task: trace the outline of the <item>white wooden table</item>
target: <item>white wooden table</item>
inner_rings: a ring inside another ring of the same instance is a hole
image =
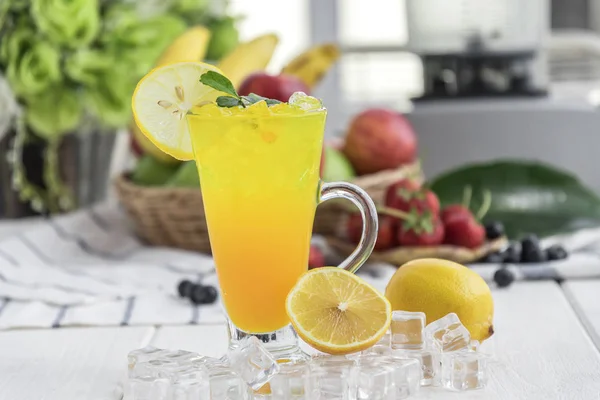
[[[424,388],[415,399],[500,399],[504,400],[537,399],[572,399],[577,400],[600,399],[600,280],[569,281],[559,285],[553,281],[519,282],[507,289],[493,289],[495,304],[495,349],[497,357],[489,367],[490,377],[488,387],[482,390],[456,394],[437,388]],[[185,349],[211,356],[221,356],[228,346],[225,325],[200,325],[195,326],[161,326],[106,328],[65,328],[45,330],[30,330],[0,331],[0,400],[122,400],[120,384],[125,377],[128,351],[150,344],[160,347]],[[40,221],[32,218],[7,227],[0,224],[0,238],[34,226]]]
[[[550,281],[517,283],[506,290],[494,290],[496,336],[495,340],[497,360],[490,365],[490,379],[488,387],[483,390],[460,394],[426,388],[419,395],[417,399],[600,399],[600,280],[566,282],[562,286]],[[128,351],[150,343],[159,347],[187,349],[211,356],[219,356],[226,348],[225,326],[221,325],[203,325],[199,326],[155,326],[128,328],[64,328],[52,330],[40,330],[0,332],[0,400],[91,400],[120,399],[119,382],[123,379],[126,369],[126,355]]]

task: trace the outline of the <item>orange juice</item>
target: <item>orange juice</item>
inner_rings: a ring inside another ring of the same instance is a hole
[[[319,167],[326,114],[326,110],[308,111],[284,104],[269,108],[262,102],[245,109],[219,109],[213,105],[206,106],[187,116],[195,158],[197,164],[211,244],[223,300],[229,318],[239,329],[251,333],[274,332],[290,323],[285,310],[285,297],[307,268],[310,241],[314,216],[319,197]]]

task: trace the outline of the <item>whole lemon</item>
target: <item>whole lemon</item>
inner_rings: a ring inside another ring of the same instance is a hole
[[[493,301],[489,287],[483,279],[476,273],[463,265],[442,259],[429,258],[413,260],[401,266],[390,280],[386,288],[385,294],[392,306],[392,310],[400,310],[416,312],[425,312],[428,324],[450,313],[456,313],[465,327],[469,330],[472,339],[482,341],[490,337],[493,333]]]

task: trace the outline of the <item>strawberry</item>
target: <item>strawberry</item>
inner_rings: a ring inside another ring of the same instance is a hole
[[[311,244],[310,249],[308,264],[309,269],[318,268],[322,267],[325,265],[325,261],[324,256],[320,249],[317,247]]]
[[[442,222],[446,223],[446,221],[456,216],[463,216],[468,218],[472,218],[473,216],[470,210],[465,206],[461,204],[452,204],[445,207],[441,210],[440,217]]]
[[[379,217],[379,226],[377,240],[374,249],[378,251],[390,249],[396,245],[396,239],[397,219],[390,216],[384,215]],[[356,244],[360,241],[362,233],[362,218],[360,214],[351,214],[347,227],[348,229],[348,237],[351,242]]]
[[[376,244],[374,248],[378,251],[385,250],[392,248],[396,243],[397,219],[390,216],[385,216],[379,216],[379,227]]]
[[[385,206],[406,212],[414,210],[421,212],[426,211],[430,211],[434,214],[438,214],[440,207],[439,200],[433,191],[425,188],[421,188],[413,181],[405,179],[393,184],[387,189],[385,199]]]
[[[399,243],[404,246],[434,246],[442,243],[444,238],[444,226],[438,216],[429,212],[421,214],[412,214],[413,218],[409,220],[405,220],[398,230],[397,238]]]
[[[467,216],[463,214],[456,214],[450,217],[444,222],[445,230],[445,234],[444,243],[472,249],[480,247],[484,243],[486,238],[485,229],[472,215]]]
[[[420,189],[420,185],[416,182],[412,180],[408,179],[402,179],[388,186],[386,191],[385,198],[385,205],[392,208],[396,208],[395,204],[407,202],[412,197],[413,193]]]

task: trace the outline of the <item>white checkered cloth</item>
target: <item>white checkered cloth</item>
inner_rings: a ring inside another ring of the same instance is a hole
[[[172,325],[225,322],[220,303],[198,306],[177,297],[177,284],[184,279],[218,286],[212,258],[202,254],[179,250],[145,246],[134,234],[124,213],[115,205],[104,204],[96,207],[41,221],[30,228],[6,236],[0,240],[0,329],[64,327],[63,326]],[[564,279],[600,277],[600,228],[559,238],[573,253],[568,260],[537,265],[509,266],[515,272],[517,279]],[[361,275],[381,291],[395,271],[394,265],[372,264],[361,268]],[[499,266],[478,264],[471,266],[488,281],[492,281],[493,274]],[[2,222],[3,230],[10,229],[10,222]]]

